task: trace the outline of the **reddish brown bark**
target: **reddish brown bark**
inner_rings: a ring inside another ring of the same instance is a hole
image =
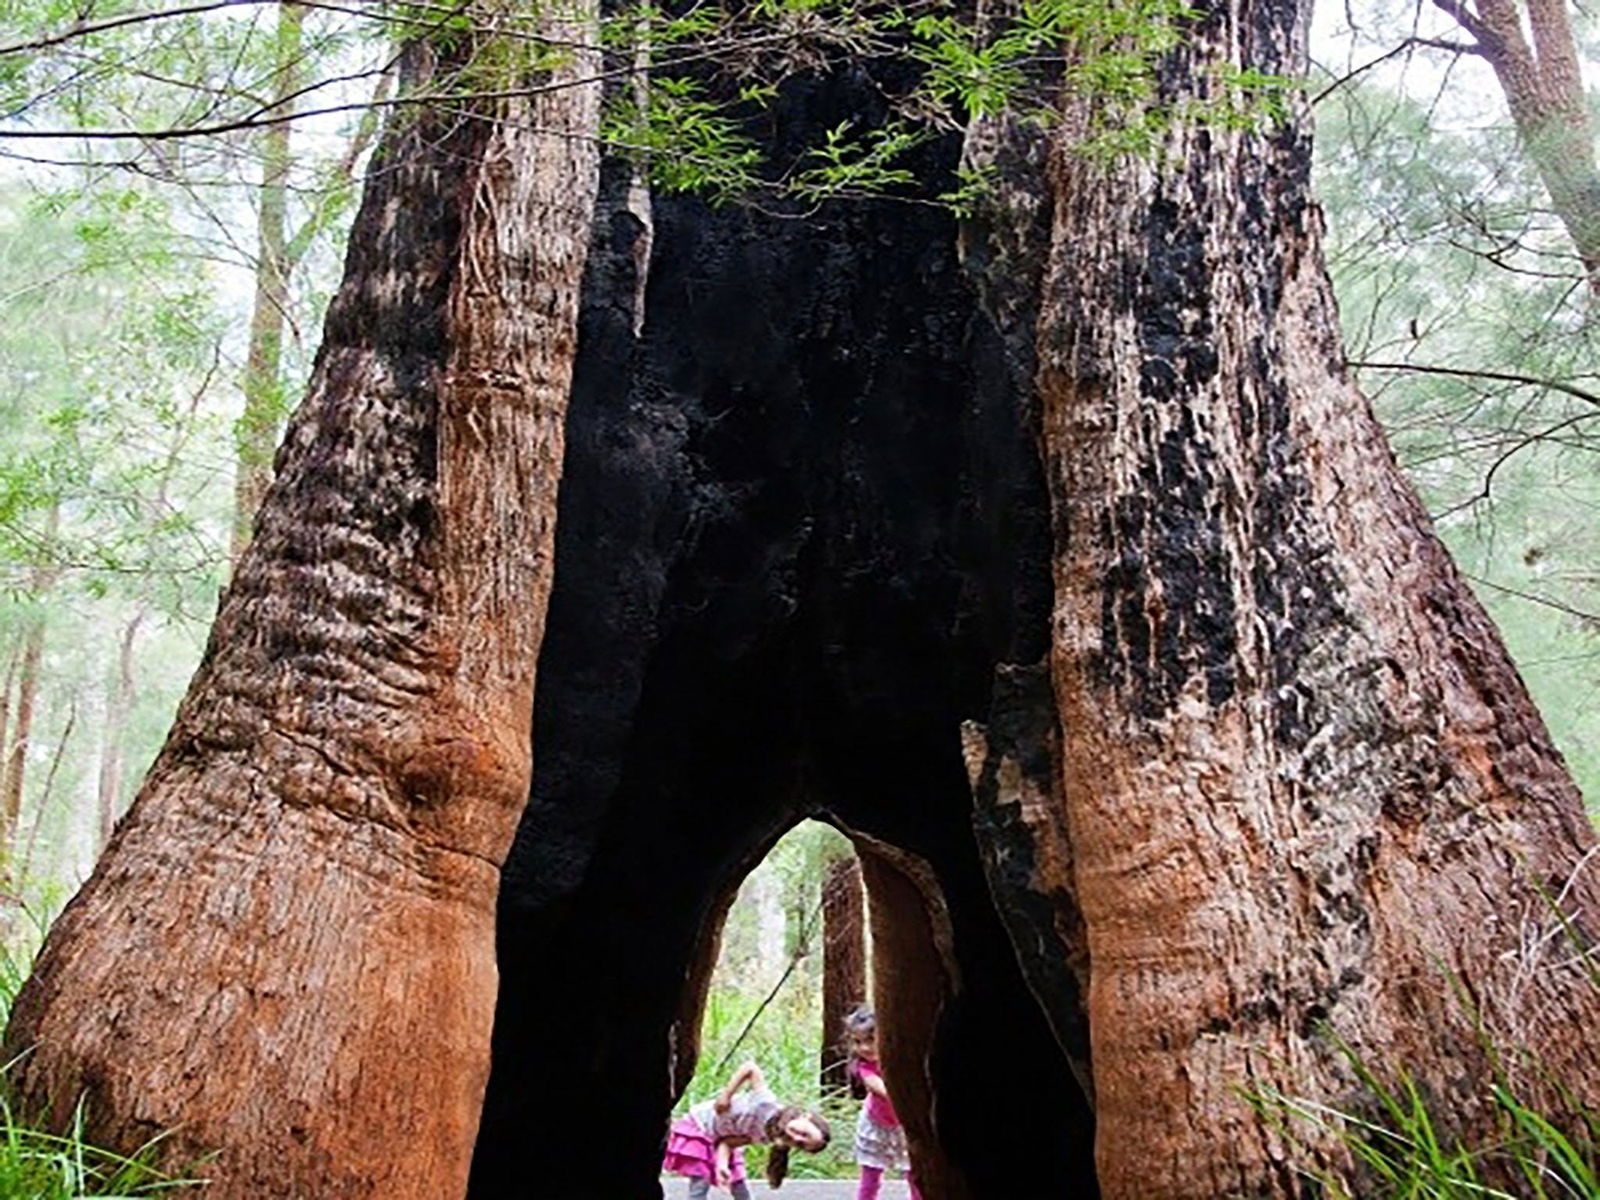
[[[52,931],[6,1035],[10,1054],[30,1051],[14,1080],[25,1099],[63,1116],[86,1094],[94,1133],[124,1147],[163,1131],[167,1159],[180,1163],[210,1152],[211,1196],[448,1197],[463,1192],[482,1098],[495,980],[492,921],[499,866],[527,792],[533,674],[551,576],[551,543],[577,297],[594,194],[597,94],[590,55],[576,51],[539,95],[408,113],[392,122],[371,177],[310,388],[287,433],[276,478],[169,740],[90,880]],[[456,66],[422,43],[407,50],[407,85],[423,86]],[[563,43],[586,39],[593,10],[577,8],[547,27]]]
[[[1495,632],[1439,544],[1363,399],[1346,379],[1307,178],[1308,146],[1299,119],[1259,135],[1180,125],[1150,161],[1106,168],[1061,148],[1053,170],[1054,238],[1038,331],[1044,439],[1056,526],[1053,682],[1059,706],[1064,797],[1071,886],[1087,932],[1089,1020],[1100,1183],[1107,1197],[1291,1196],[1311,1192],[1303,1171],[1349,1176],[1344,1150],[1326,1135],[1292,1149],[1247,1097],[1270,1091],[1350,1108],[1362,1103],[1336,1038],[1379,1067],[1410,1070],[1451,1132],[1492,1136],[1489,1065],[1473,1026],[1539,1054],[1545,1070],[1591,1104],[1600,1101],[1600,1046],[1571,1032],[1600,1024],[1600,998],[1558,936],[1530,957],[1528,934],[1556,923],[1544,897],[1570,884],[1563,903],[1584,930],[1600,923],[1600,872],[1579,870],[1595,841],[1578,796]],[[1300,6],[1230,2],[1215,7],[1163,69],[1167,96],[1205,94],[1222,63],[1294,75],[1302,64]]]
[[[929,1200],[972,1200],[971,1186],[940,1145],[934,1130],[934,1090],[928,1058],[942,1011],[960,989],[948,912],[932,870],[917,857],[858,835],[855,839],[868,898],[875,965],[873,1005],[881,1015],[878,1032],[880,1056],[894,1108],[905,1129],[916,1179]]]
[[[823,942],[822,987],[823,1042],[819,1064],[819,1082],[823,1092],[847,1087],[850,1043],[844,1022],[853,1009],[866,1001],[865,909],[859,861],[853,855],[828,862],[822,885],[822,932]]]

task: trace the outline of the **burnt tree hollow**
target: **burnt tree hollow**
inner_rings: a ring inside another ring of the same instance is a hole
[[[647,219],[627,205],[627,167],[606,166],[585,292],[557,529],[556,579],[537,679],[532,797],[504,872],[497,932],[501,982],[491,1075],[472,1174],[471,1197],[653,1197],[669,1108],[692,1072],[699,1015],[723,911],[741,879],[785,830],[810,815],[841,826],[863,851],[877,945],[886,1060],[921,1097],[907,1123],[922,1146],[929,1196],[1093,1195],[1092,1116],[1056,1034],[1028,986],[984,873],[962,747],[962,722],[987,719],[997,668],[1041,661],[1050,635],[1049,521],[1030,396],[1013,382],[1029,372],[983,314],[958,258],[955,221],[940,211],[883,201],[793,220],[658,196]],[[562,1151],[529,1167],[529,1138],[559,1128]],[[800,112],[797,124],[835,123],[852,112]],[[950,166],[954,145],[928,150],[930,173]]]

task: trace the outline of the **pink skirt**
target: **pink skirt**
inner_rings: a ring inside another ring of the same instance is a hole
[[[662,1167],[664,1172],[685,1176],[714,1179],[715,1143],[692,1117],[686,1115],[674,1122],[670,1129]],[[746,1178],[741,1147],[733,1147],[730,1156],[730,1173],[732,1181],[742,1181]]]

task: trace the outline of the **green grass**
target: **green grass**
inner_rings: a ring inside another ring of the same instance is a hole
[[[0,1068],[0,1200],[121,1200],[193,1192],[203,1185],[201,1180],[171,1176],[153,1165],[159,1150],[159,1137],[128,1157],[96,1146],[85,1138],[85,1113],[81,1104],[64,1132],[53,1133],[18,1113],[11,1099],[5,1077],[9,1064]],[[0,946],[0,1026],[9,1016],[12,1002],[27,974],[31,953]]]
[[[0,1197],[4,1200],[115,1200],[171,1194],[196,1188],[200,1181],[169,1176],[151,1164],[158,1146],[153,1142],[130,1157],[97,1148],[85,1140],[82,1108],[77,1111],[69,1128],[62,1134],[51,1134],[17,1118],[10,1104],[0,1100]]]
[[[1337,1138],[1349,1152],[1360,1182],[1356,1192],[1342,1178],[1316,1177],[1330,1196],[1344,1200],[1562,1200],[1600,1200],[1600,1114],[1572,1103],[1575,1113],[1562,1126],[1519,1097],[1503,1077],[1489,1084],[1488,1100],[1498,1118],[1496,1136],[1470,1145],[1444,1131],[1425,1091],[1404,1068],[1381,1072],[1347,1047],[1341,1047],[1366,1097],[1359,1111],[1346,1110],[1275,1092],[1247,1093],[1256,1109],[1295,1142],[1300,1125]]]

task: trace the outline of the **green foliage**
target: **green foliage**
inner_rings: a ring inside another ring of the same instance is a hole
[[[1064,97],[1081,97],[1089,127],[1074,134],[1077,152],[1103,159],[1152,153],[1174,125],[1196,123],[1231,129],[1258,129],[1282,117],[1291,81],[1246,68],[1217,71],[1186,98],[1158,100],[1160,67],[1181,45],[1195,10],[1177,0],[1029,0],[1002,24],[983,26],[939,0],[762,0],[747,10],[700,4],[676,18],[647,3],[604,21],[601,40],[620,60],[651,64],[635,93],[614,97],[601,138],[647,164],[654,183],[667,191],[702,191],[720,203],[739,196],[791,203],[808,212],[828,200],[915,195],[920,180],[911,154],[933,136],[1003,112],[1045,128],[1061,122]],[[884,88],[885,116],[837,125],[787,163],[764,162],[749,130],[772,120],[787,83],[849,64],[898,61],[912,66],[909,83]],[[982,182],[970,176],[930,201],[968,212]]]
[[[1272,1092],[1251,1096],[1258,1110],[1292,1137],[1304,1126],[1336,1135],[1358,1167],[1359,1191],[1353,1193],[1345,1181],[1334,1177],[1317,1179],[1332,1197],[1372,1200],[1520,1200],[1600,1200],[1600,1114],[1583,1114],[1574,1127],[1565,1131],[1501,1083],[1491,1085],[1489,1098],[1500,1119],[1500,1136],[1485,1145],[1469,1145],[1445,1132],[1426,1093],[1403,1067],[1394,1069],[1388,1078],[1346,1048],[1346,1057],[1370,1101],[1362,1112],[1351,1112]]]
[[[1025,96],[1034,105],[1033,114],[1041,120],[1052,120],[1056,104],[1036,87],[1043,65],[1058,63],[1068,90],[1095,98],[1109,123],[1127,115],[1129,107],[1151,99],[1158,60],[1182,42],[1181,24],[1199,14],[1180,0],[1027,0],[1009,26],[992,36],[967,19],[944,13],[922,16],[911,25],[916,38],[911,53],[929,68],[924,87],[934,102],[957,108],[969,117],[999,115]]]
[[[96,1147],[86,1139],[84,1112],[80,1106],[64,1134],[51,1134],[20,1119],[9,1104],[0,1098],[0,1200],[119,1200],[196,1191],[205,1185],[202,1179],[170,1176],[151,1164],[160,1142],[152,1142],[130,1157]]]
[[[825,143],[809,150],[802,161],[809,164],[798,171],[790,182],[794,195],[816,203],[834,197],[859,197],[888,194],[914,185],[918,179],[912,170],[899,164],[910,150],[928,139],[928,132],[912,130],[900,122],[881,128],[857,131],[847,122],[825,132]]]
[[[48,1132],[40,1123],[24,1119],[6,1093],[4,1068],[0,1068],[0,1200],[118,1200],[194,1192],[205,1185],[202,1178],[169,1174],[154,1165],[162,1138],[155,1138],[131,1155],[123,1155],[95,1146],[86,1136],[86,1111],[80,1103],[63,1133]],[[9,1015],[12,1002],[28,972],[29,956],[13,948],[0,948],[0,1025]]]
[[[642,105],[629,96],[609,107],[602,122],[601,136],[607,143],[649,163],[652,183],[666,193],[699,192],[720,203],[746,191],[761,160],[761,150],[724,106],[707,97],[704,85],[696,79],[663,77],[655,81]]]

